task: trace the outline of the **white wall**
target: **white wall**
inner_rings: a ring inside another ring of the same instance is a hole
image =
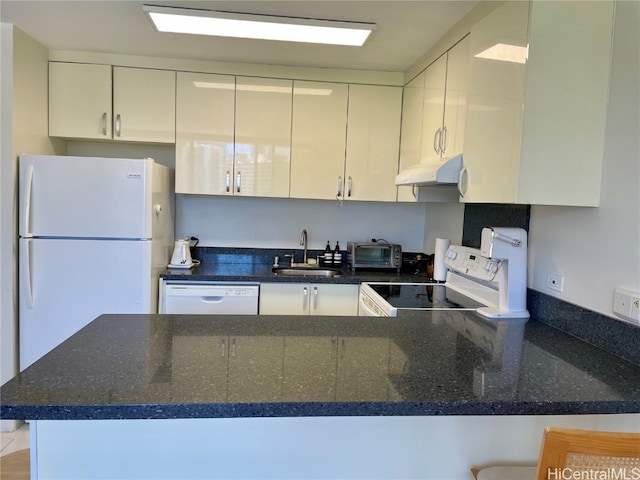
[[[614,289],[621,286],[640,293],[640,51],[640,2],[616,1],[614,42],[601,198],[601,205],[595,208],[532,206],[529,245],[529,287],[612,317],[612,302]],[[545,287],[547,271],[564,276],[564,292],[558,295]]]
[[[12,61],[13,57],[13,26],[2,23],[0,27],[0,205],[0,278],[0,384],[3,384],[15,374],[16,354],[15,342],[16,322],[14,307],[14,251],[15,247],[14,194],[14,166],[12,148],[12,121],[13,103],[12,99],[13,69]]]
[[[328,239],[333,247],[337,240],[344,249],[348,240],[369,241],[373,238],[383,238],[393,243],[401,243],[405,251],[422,251],[425,225],[424,205],[374,202],[345,202],[340,208],[335,201],[214,197],[178,195],[176,205],[176,232],[179,237],[186,233],[197,234],[202,245],[213,246],[284,248],[299,249],[300,232],[304,227],[309,233],[309,249],[324,249]]]
[[[18,29],[8,24],[1,24],[0,100],[1,104],[0,193],[0,255],[2,267],[0,273],[0,384],[5,383],[17,373],[17,325],[18,321],[17,304],[17,186],[17,156],[21,153],[60,153],[60,144],[48,138],[48,104],[47,100],[48,64],[48,50]],[[4,431],[12,426],[4,420],[0,428]]]

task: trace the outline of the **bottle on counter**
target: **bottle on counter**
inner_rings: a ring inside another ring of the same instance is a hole
[[[325,265],[329,265],[333,264],[333,253],[329,241],[327,241],[327,245],[326,245],[323,257],[323,262]]]
[[[340,250],[339,242],[336,242],[336,245],[333,254],[333,264],[336,265],[341,266],[342,262],[342,254]]]

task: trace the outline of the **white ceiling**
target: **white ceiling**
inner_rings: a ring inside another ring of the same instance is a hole
[[[476,0],[343,0],[292,0],[284,1],[256,0],[252,1],[164,0],[135,1],[131,0],[59,0],[43,1],[21,0],[0,0],[0,17],[3,22],[12,23],[51,50],[70,50],[231,62],[391,71],[404,71],[418,60],[432,45],[479,2]],[[191,7],[249,13],[270,14],[377,23],[377,29],[362,47],[345,47],[282,42],[157,33],[142,9],[143,4]]]

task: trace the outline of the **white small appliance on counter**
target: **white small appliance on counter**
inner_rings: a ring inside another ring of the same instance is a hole
[[[529,319],[529,314],[526,308],[527,242],[525,230],[517,228],[492,227],[483,229],[480,249],[455,245],[450,245],[446,251],[444,261],[447,271],[445,283],[404,283],[370,282],[363,283],[360,289],[359,316],[396,316],[400,310],[429,310],[433,311],[458,310],[470,310],[489,318],[502,318]]]

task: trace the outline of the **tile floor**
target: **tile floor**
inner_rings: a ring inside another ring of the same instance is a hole
[[[18,429],[12,432],[0,432],[0,456],[24,449],[29,448],[29,426],[27,422]]]

